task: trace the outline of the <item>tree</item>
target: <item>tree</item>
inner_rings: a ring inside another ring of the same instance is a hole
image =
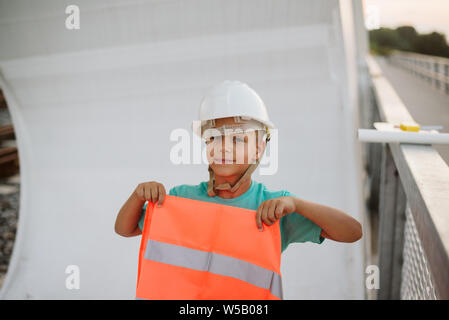
[[[421,53],[431,55],[442,56],[449,57],[449,51],[445,36],[442,34],[435,32],[431,32],[433,33],[421,35],[417,38],[415,46],[415,51]]]
[[[401,26],[396,29],[399,38],[402,39],[403,44],[401,49],[399,50],[410,51],[414,51],[416,42],[418,37],[418,34],[414,27],[410,26]]]
[[[370,46],[371,50],[382,55],[387,55],[394,49],[444,57],[449,57],[449,48],[445,36],[437,32],[433,32],[428,34],[420,34],[411,26],[402,26],[395,29],[383,28],[369,31]]]

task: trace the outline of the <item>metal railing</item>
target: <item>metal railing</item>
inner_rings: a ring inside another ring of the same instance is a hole
[[[393,64],[401,67],[422,79],[426,81],[438,90],[449,94],[449,59],[445,58],[408,52],[400,51],[394,51],[389,57],[389,61]]]
[[[368,182],[365,183],[369,196],[367,203],[371,215],[378,215],[378,229],[372,231],[378,236],[373,238],[377,245],[380,287],[377,291],[377,299],[449,299],[449,168],[438,152],[430,145],[422,145],[401,143],[369,143],[364,145],[364,162],[367,174],[365,176]],[[370,88],[367,92],[368,98],[363,99],[361,117],[361,127],[373,129],[372,122],[379,121],[395,123],[414,121],[391,85],[383,76],[381,70],[373,58],[367,59]]]

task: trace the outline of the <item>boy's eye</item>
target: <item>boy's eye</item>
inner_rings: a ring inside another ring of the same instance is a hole
[[[233,140],[231,141],[235,144],[236,143],[243,143],[247,141],[247,138],[243,137],[235,136],[230,136],[229,138]],[[217,142],[220,142],[222,137],[208,137],[210,138],[206,138],[206,144],[209,144],[215,140],[217,140]]]
[[[245,142],[245,139],[242,137],[234,136],[233,139],[233,143],[241,143]]]

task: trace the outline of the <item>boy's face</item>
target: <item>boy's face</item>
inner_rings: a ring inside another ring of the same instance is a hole
[[[255,162],[259,158],[261,157],[265,148],[266,144],[263,140],[261,132],[252,131],[247,133],[232,133],[228,135],[215,137],[206,141],[206,146],[207,158],[211,168],[216,175],[225,176],[239,175],[243,174],[250,164]],[[215,127],[218,128],[224,125],[236,124],[234,117],[215,119]]]

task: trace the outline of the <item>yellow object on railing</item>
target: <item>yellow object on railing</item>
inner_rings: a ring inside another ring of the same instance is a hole
[[[419,132],[420,128],[420,125],[416,123],[406,123],[404,122],[400,124],[400,129],[404,131],[406,131]]]

